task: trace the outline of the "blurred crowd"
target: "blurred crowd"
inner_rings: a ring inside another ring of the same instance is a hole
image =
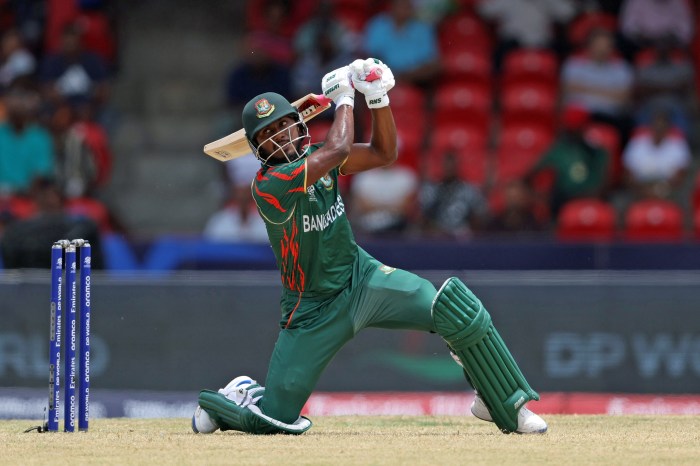
[[[357,235],[384,237],[465,238],[511,233],[578,239],[680,239],[700,232],[700,181],[696,176],[697,127],[700,45],[695,7],[689,0],[249,0],[245,5],[239,58],[234,61],[222,85],[233,128],[239,128],[241,107],[254,95],[272,90],[294,99],[319,89],[322,75],[359,57],[373,56],[389,64],[398,80],[390,95],[399,138],[399,163],[342,179],[347,208]],[[57,236],[83,237],[122,230],[103,192],[111,177],[110,127],[114,120],[109,91],[117,75],[119,47],[109,0],[0,0],[0,230],[3,251],[11,251],[32,238],[43,247]],[[250,196],[250,181],[260,165],[252,156],[222,164],[228,185],[224,206],[204,225],[203,236],[210,239],[266,241],[265,230]],[[323,141],[333,118],[330,111],[308,124],[313,142]],[[369,139],[369,112],[360,98],[356,107],[356,138]]]
[[[344,179],[348,210],[357,234],[368,236],[462,238],[506,232],[552,234],[571,239],[681,239],[700,224],[700,190],[696,189],[694,156],[698,110],[696,92],[700,83],[694,64],[700,57],[700,41],[696,37],[697,18],[690,0],[296,0],[248,1],[243,59],[234,64],[226,81],[227,104],[235,118],[249,97],[272,89],[292,99],[319,89],[320,78],[328,71],[364,56],[378,57],[391,67],[398,81],[390,96],[399,137],[399,161],[392,166]],[[241,160],[227,163],[232,191],[226,207],[210,220],[204,234],[217,239],[265,239],[247,189],[257,164]],[[369,113],[359,100],[356,110],[356,132],[358,140],[368,139]],[[313,142],[322,141],[331,123],[332,114],[309,123]]]
[[[49,245],[59,238],[84,238],[99,246],[99,234],[117,227],[103,198],[101,190],[109,180],[112,161],[108,138],[110,82],[116,71],[117,48],[113,27],[106,3],[100,0],[30,0],[22,1],[0,0],[0,232],[3,262],[6,267],[20,266],[44,266]],[[101,260],[98,246],[97,267]]]

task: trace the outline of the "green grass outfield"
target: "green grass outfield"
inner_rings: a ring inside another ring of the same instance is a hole
[[[700,464],[700,416],[591,416],[547,415],[551,431],[544,435],[502,435],[492,424],[479,421],[472,417],[365,416],[315,417],[313,429],[300,436],[253,436],[232,432],[198,435],[191,433],[188,419],[98,419],[91,422],[90,433],[23,433],[24,429],[35,424],[30,421],[0,421],[0,464],[17,465],[137,464],[160,465],[168,464],[313,465],[443,465],[484,464],[495,465],[550,464],[554,465],[595,464],[627,465]]]

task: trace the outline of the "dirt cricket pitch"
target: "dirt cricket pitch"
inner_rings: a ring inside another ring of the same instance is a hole
[[[396,416],[374,417],[315,417],[314,427],[303,436],[254,436],[231,432],[197,435],[191,432],[188,419],[97,419],[91,422],[90,433],[62,434],[21,433],[36,421],[0,421],[0,464],[16,465],[33,464],[88,464],[93,465],[168,464],[317,465],[433,465],[482,464],[495,465],[550,464],[554,465],[601,464],[619,465],[700,464],[700,416],[549,416],[550,433],[538,436],[503,435],[491,424],[468,417],[404,417]]]

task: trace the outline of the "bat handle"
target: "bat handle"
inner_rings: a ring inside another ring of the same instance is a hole
[[[314,94],[315,99],[319,104],[324,106],[329,105],[333,103],[332,99],[329,98],[322,94]]]
[[[368,73],[364,81],[371,82],[382,78],[382,71],[380,67],[375,67]]]

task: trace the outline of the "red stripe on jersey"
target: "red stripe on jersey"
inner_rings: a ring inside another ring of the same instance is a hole
[[[296,223],[292,221],[291,230],[288,235],[286,228],[283,232],[283,236],[280,241],[280,251],[283,258],[281,266],[282,279],[285,286],[289,289],[296,291],[303,291],[305,283],[305,275],[299,262],[299,257],[298,230]]]
[[[301,172],[302,174],[305,168],[305,163],[294,169],[290,175],[283,173],[278,172],[276,168],[272,168],[267,171],[267,175],[268,174],[277,178],[289,181],[295,179]]]
[[[299,188],[295,188],[288,191],[288,193],[299,192],[305,192],[304,188],[302,187],[297,187]]]
[[[281,205],[278,199],[274,196],[270,194],[260,191],[257,185],[255,185],[255,191],[259,196],[265,200],[274,207],[283,213],[287,211]]]

